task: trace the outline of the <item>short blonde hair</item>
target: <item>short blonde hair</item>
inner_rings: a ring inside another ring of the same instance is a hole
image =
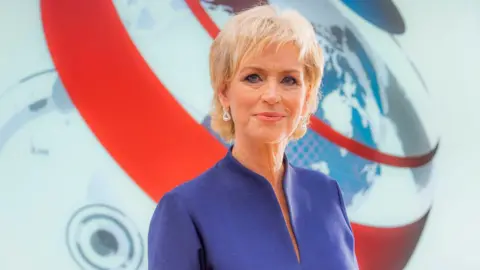
[[[211,45],[209,59],[211,83],[214,92],[212,109],[210,113],[211,117],[211,127],[223,139],[228,142],[232,142],[236,133],[233,120],[223,121],[223,109],[219,97],[219,92],[227,88],[241,63],[247,58],[259,53],[268,46],[274,44],[280,46],[287,43],[294,43],[300,51],[300,60],[304,63],[305,80],[307,84],[307,107],[308,112],[305,120],[308,125],[308,119],[317,109],[320,96],[319,89],[323,73],[323,53],[317,41],[314,29],[310,22],[300,14],[293,10],[280,11],[271,5],[260,5],[237,14],[230,19]],[[299,125],[292,135],[292,139],[300,139],[306,132],[305,125]]]

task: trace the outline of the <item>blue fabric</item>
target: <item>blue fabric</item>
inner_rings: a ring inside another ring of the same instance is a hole
[[[214,166],[200,176],[177,187],[163,196],[156,208],[151,220],[148,238],[148,270],[201,270],[205,269],[222,270],[343,270],[358,269],[354,249],[354,239],[338,184],[319,172],[294,167],[286,161],[284,188],[289,208],[294,233],[297,239],[300,255],[299,263],[277,199],[272,187],[266,179],[245,167],[232,156],[231,149],[226,156]]]

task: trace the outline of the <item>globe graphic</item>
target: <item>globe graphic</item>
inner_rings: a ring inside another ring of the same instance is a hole
[[[342,27],[335,25],[329,29],[329,33],[335,37],[330,43],[323,42],[326,58],[323,82],[320,91],[322,95],[318,109],[314,115],[330,125],[340,124],[338,129],[345,135],[373,148],[378,148],[377,143],[378,134],[373,122],[367,113],[367,99],[372,99],[369,105],[383,117],[385,116],[380,95],[385,88],[380,86],[373,66],[364,49],[349,26]],[[344,194],[344,199],[347,206],[351,205],[354,197],[360,197],[367,191],[374,182],[377,176],[381,175],[382,170],[379,164],[362,158],[327,141],[310,129],[304,138],[292,143],[288,149],[288,154],[291,158],[291,162],[297,166],[320,170],[338,181]],[[352,63],[361,63],[357,67]],[[337,112],[332,112],[332,107]],[[319,40],[323,39],[319,34]],[[328,115],[335,113],[339,115]]]

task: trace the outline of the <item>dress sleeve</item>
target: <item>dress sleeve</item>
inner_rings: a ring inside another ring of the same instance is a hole
[[[148,270],[201,270],[200,266],[199,255],[202,250],[202,246],[194,224],[187,210],[182,203],[181,199],[174,193],[169,192],[164,195],[158,204],[151,218],[148,235]]]

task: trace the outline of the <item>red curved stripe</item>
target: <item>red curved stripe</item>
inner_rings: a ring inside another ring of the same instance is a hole
[[[213,39],[217,36],[220,31],[218,27],[215,22],[211,19],[209,15],[205,10],[200,3],[200,0],[185,0],[185,1],[189,8],[195,16],[199,23],[200,23],[210,36]]]
[[[423,155],[403,157],[386,154],[350,138],[347,137],[335,130],[330,126],[317,118],[312,116],[310,120],[310,128],[318,134],[333,143],[348,150],[349,151],[365,159],[382,164],[398,167],[414,168],[423,166],[431,161],[435,155],[439,145],[438,143],[431,151]]]
[[[163,194],[179,184],[196,176],[212,165],[225,155],[226,149],[185,111],[157,78],[135,47],[122,23],[112,2],[108,1],[69,1],[41,0],[41,15],[48,47],[59,75],[74,104],[96,137],[121,167],[156,202]]]
[[[357,224],[352,224],[352,228],[354,232],[355,237],[356,253],[360,269],[365,270],[400,270],[404,269],[414,251],[419,240],[429,215],[429,211],[422,218],[415,222],[405,226],[393,228],[379,228]]]
[[[430,162],[435,155],[439,145],[438,144],[430,151],[422,155],[416,156],[397,156],[381,152],[374,148],[368,146],[343,135],[316,117],[312,116],[310,128],[315,132],[326,139],[340,147],[344,148],[350,152],[368,160],[378,163],[396,167],[404,167],[411,168],[420,167]],[[200,23],[211,37],[213,39],[217,36],[220,30],[202,6],[199,0],[185,0],[190,9]]]

